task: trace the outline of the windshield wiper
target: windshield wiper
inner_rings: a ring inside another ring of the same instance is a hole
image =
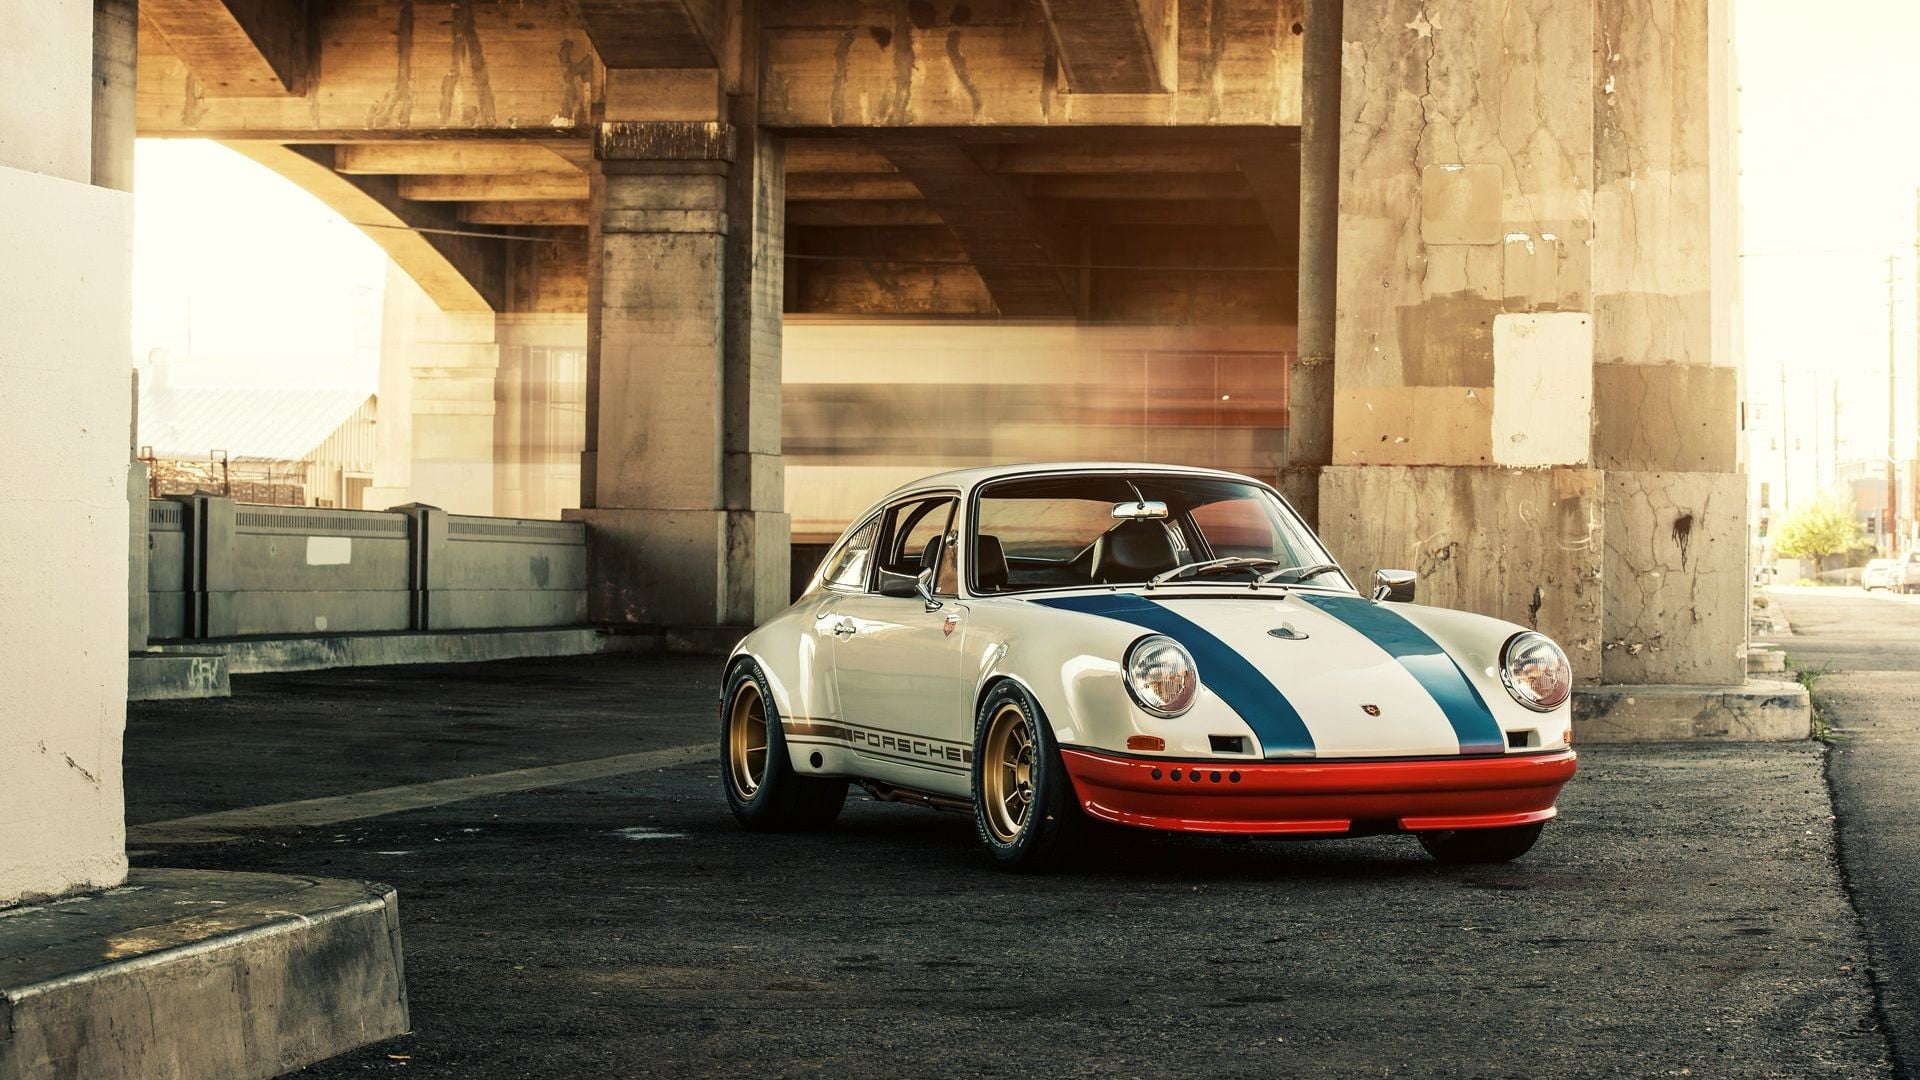
[[[1279,569],[1260,576],[1251,584],[1250,588],[1257,588],[1261,585],[1272,583],[1291,584],[1300,584],[1327,573],[1337,572],[1341,569],[1335,564],[1321,563]],[[1283,582],[1279,580],[1289,575],[1296,575]]]
[[[1231,569],[1263,565],[1278,565],[1278,560],[1260,557],[1231,556],[1187,563],[1153,577],[1146,583],[1149,588],[1171,580],[1221,569]]]

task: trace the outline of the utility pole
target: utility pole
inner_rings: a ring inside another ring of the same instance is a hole
[[[1791,482],[1792,460],[1788,418],[1788,378],[1784,355],[1780,365],[1780,440],[1782,483],[1782,494],[1780,507],[1783,514],[1791,510],[1793,506],[1791,498]]]
[[[1889,252],[1887,259],[1887,294],[1888,298],[1887,347],[1888,369],[1886,466],[1886,501],[1882,522],[1882,533],[1886,547],[1884,554],[1891,556],[1897,554],[1897,540],[1895,534],[1898,504],[1897,453],[1895,434],[1897,413],[1896,380],[1896,344],[1895,321],[1896,315],[1895,274],[1897,253]]]

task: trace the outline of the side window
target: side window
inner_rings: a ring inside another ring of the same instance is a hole
[[[921,567],[921,560],[928,545],[937,538],[943,538],[949,531],[952,515],[958,500],[943,496],[900,505],[893,510],[886,557],[882,564],[887,570],[904,574],[917,574]]]
[[[843,588],[866,589],[875,541],[879,533],[880,519],[876,517],[858,530],[830,557],[822,581],[829,585]]]

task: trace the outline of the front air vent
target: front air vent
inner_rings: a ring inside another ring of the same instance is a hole
[[[1245,736],[1225,735],[1210,735],[1209,739],[1212,752],[1218,754],[1239,754],[1243,755],[1248,753],[1247,740]]]
[[[1521,731],[1507,731],[1507,743],[1509,748],[1517,749],[1524,748],[1536,748],[1541,745],[1540,736],[1537,730],[1530,729]]]

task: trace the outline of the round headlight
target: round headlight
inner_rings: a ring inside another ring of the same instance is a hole
[[[1527,708],[1542,712],[1551,711],[1566,702],[1571,692],[1573,679],[1571,666],[1563,651],[1550,639],[1539,633],[1528,631],[1514,635],[1503,647],[1500,668],[1502,680],[1513,698]]]
[[[1199,683],[1196,665],[1188,652],[1176,641],[1162,635],[1151,635],[1137,640],[1129,649],[1125,664],[1127,686],[1132,697],[1143,709],[1157,716],[1170,717],[1181,715],[1191,707],[1197,695]]]

